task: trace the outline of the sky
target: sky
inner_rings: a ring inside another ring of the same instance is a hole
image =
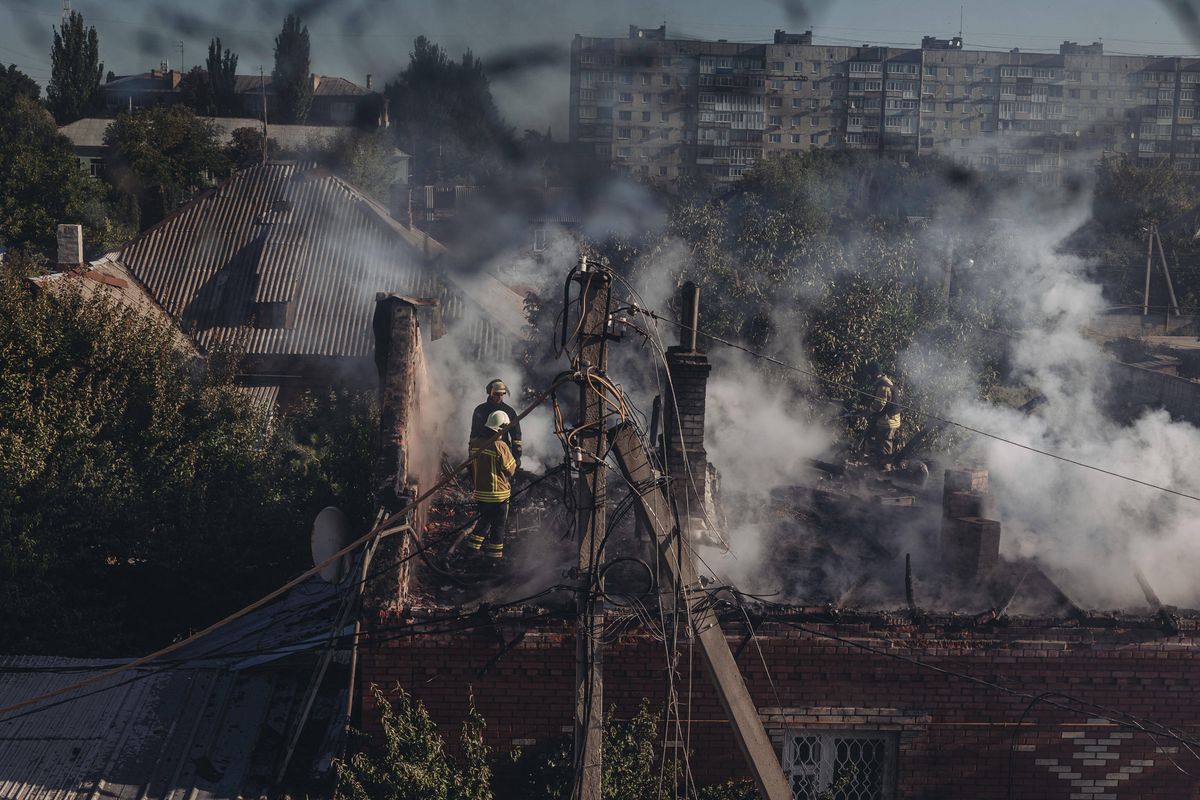
[[[269,73],[273,60],[273,41],[287,12],[298,11],[310,30],[313,72],[364,82],[370,72],[379,86],[405,66],[413,38],[424,33],[455,56],[469,48],[485,60],[502,56],[510,69],[492,78],[496,96],[507,119],[518,128],[565,129],[568,86],[567,53],[573,35],[622,36],[631,23],[650,28],[666,22],[669,36],[767,42],[777,28],[798,32],[812,28],[815,43],[915,45],[924,33],[946,37],[962,30],[966,47],[1055,51],[1063,40],[1104,42],[1106,52],[1172,55],[1200,55],[1200,35],[1188,37],[1187,16],[1200,20],[1200,0],[825,0],[407,0],[153,0],[70,0],[71,7],[97,28],[104,68],[119,74],[145,72],[165,59],[174,67],[201,64],[212,36],[239,54],[239,73],[257,73],[261,64]],[[50,74],[51,29],[61,18],[63,0],[0,0],[0,62],[15,64],[44,85]]]

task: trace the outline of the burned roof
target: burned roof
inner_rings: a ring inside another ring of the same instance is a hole
[[[0,797],[113,798],[219,797],[260,796],[275,788],[295,728],[305,725],[306,738],[290,759],[289,774],[303,776],[328,770],[330,752],[343,724],[348,678],[343,654],[327,672],[311,712],[305,712],[303,699],[335,630],[341,598],[339,590],[314,576],[281,599],[166,658],[0,717]],[[0,707],[70,686],[116,666],[113,661],[35,656],[0,656]]]
[[[120,251],[116,258],[207,351],[215,342],[232,340],[249,325],[244,347],[247,356],[369,357],[372,351],[370,324],[374,294],[381,292],[441,298],[447,319],[452,322],[467,313],[463,303],[468,290],[432,266],[445,249],[436,241],[393,220],[382,206],[328,171],[302,162],[271,162],[246,169],[163,220]],[[472,282],[488,288],[489,307],[479,313],[494,339],[510,341],[519,334],[522,298],[485,275]]]

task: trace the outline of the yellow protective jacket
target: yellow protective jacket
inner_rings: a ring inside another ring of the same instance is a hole
[[[516,461],[507,444],[500,440],[487,444],[489,436],[471,439],[469,452],[472,459],[472,475],[474,487],[474,496],[477,501],[494,503],[507,501],[511,496],[511,477],[516,473]]]
[[[872,387],[872,399],[869,408],[877,428],[896,430],[900,425],[900,410],[895,400],[895,390],[894,383],[886,376],[881,376],[874,383]]]

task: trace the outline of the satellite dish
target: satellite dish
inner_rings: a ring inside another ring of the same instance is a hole
[[[346,546],[349,541],[350,523],[345,514],[338,507],[330,506],[320,511],[314,522],[310,543],[314,566],[321,564]],[[335,584],[339,583],[349,571],[350,563],[348,554],[320,568],[319,575],[328,582]]]

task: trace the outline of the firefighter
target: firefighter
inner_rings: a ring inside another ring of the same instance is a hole
[[[490,566],[498,565],[503,557],[505,532],[511,494],[511,479],[517,469],[516,460],[502,436],[491,442],[496,433],[505,430],[511,418],[503,411],[495,410],[488,415],[484,423],[484,436],[471,438],[470,449],[474,494],[478,509],[478,522],[466,541],[467,546],[476,552],[482,552]]]
[[[871,361],[866,364],[865,368],[871,380],[871,398],[867,412],[868,425],[867,440],[868,452],[874,462],[885,471],[891,469],[891,458],[893,454],[895,434],[901,422],[896,390],[893,382],[886,374],[878,361]]]
[[[504,434],[502,439],[511,451],[519,470],[522,451],[521,430],[516,411],[503,400],[508,394],[507,387],[501,379],[495,378],[486,385],[487,400],[476,407],[472,414],[470,440],[485,438],[491,434],[486,428],[486,422],[494,411],[503,411],[511,424]]]

